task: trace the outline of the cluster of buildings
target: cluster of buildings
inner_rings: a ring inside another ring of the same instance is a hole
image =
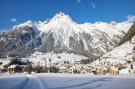
[[[81,61],[75,61],[75,63],[71,64],[63,64],[59,66],[59,71],[63,73],[76,73],[87,74],[85,73],[89,74],[104,75],[115,75],[124,74],[131,73],[135,73],[135,57],[132,56],[135,56],[135,55],[126,55],[128,56],[122,59],[112,58],[102,58],[102,60],[99,59],[94,62],[87,64],[82,64]]]
[[[105,58],[101,60],[100,59],[88,64],[84,64],[80,61],[74,61],[74,63],[70,63],[69,61],[65,62],[67,61],[62,61],[58,63],[52,63],[50,59],[47,65],[47,61],[41,62],[43,63],[38,62],[38,65],[45,67],[48,69],[47,72],[51,72],[49,70],[49,68],[52,66],[58,69],[58,73],[69,73],[73,74],[76,73],[83,74],[87,74],[104,75],[115,75],[122,74],[131,73],[135,73],[135,64],[134,60],[124,60],[124,59],[119,61],[115,58],[113,61],[109,61]],[[3,72],[7,72],[11,74],[18,73],[23,73],[27,71],[24,69],[30,65],[21,65],[17,64],[13,64],[11,65],[6,68],[5,68],[1,66],[0,67],[0,71]],[[33,66],[32,63],[31,65]]]
[[[59,72],[62,73],[73,73],[88,74],[103,75],[107,74],[110,75],[116,75],[120,74],[133,73],[135,72],[135,63],[123,63],[125,64],[119,63],[108,63],[110,62],[103,64],[105,63],[99,62],[96,61],[95,63],[86,64],[82,64],[78,62],[79,63],[71,64],[64,64],[57,66],[59,68]]]

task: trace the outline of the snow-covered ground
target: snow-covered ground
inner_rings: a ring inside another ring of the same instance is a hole
[[[36,52],[32,54],[28,59],[28,60],[32,62],[36,65],[36,64],[40,63],[40,65],[44,65],[45,63],[46,62],[49,66],[49,59],[51,59],[51,62],[54,63],[62,63],[64,61],[69,61],[70,63],[74,63],[74,61],[80,61],[82,59],[87,59],[89,58],[82,55],[77,55],[77,54],[62,52],[64,53],[57,53],[57,54],[52,52],[50,53],[45,53],[47,54],[40,52]]]
[[[71,74],[51,74],[45,73],[47,74],[33,74],[29,75],[27,74],[5,75],[1,75],[0,78],[0,89],[135,89],[135,74],[122,75],[118,76],[103,76],[91,75]]]

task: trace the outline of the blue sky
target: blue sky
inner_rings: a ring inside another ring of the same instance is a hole
[[[113,21],[120,22],[128,20],[133,21],[135,20],[135,0],[0,0],[0,29],[5,29],[10,28],[15,25],[18,24],[22,23],[28,20],[37,21],[41,20],[42,21],[53,17],[56,13],[60,12],[64,12],[66,14],[70,15],[75,22],[80,23],[89,22],[93,23],[98,21],[109,22]]]

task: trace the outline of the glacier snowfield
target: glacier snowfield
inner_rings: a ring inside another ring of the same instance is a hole
[[[87,74],[83,75],[79,74],[51,74],[45,73],[47,74],[30,74],[32,75],[27,74],[23,74],[7,75],[0,75],[0,89],[135,89],[135,74],[131,74],[118,76],[108,76],[104,75],[104,76],[91,75]]]

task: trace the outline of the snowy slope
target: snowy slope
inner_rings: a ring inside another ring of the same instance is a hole
[[[46,65],[50,65],[49,62],[50,64],[49,59],[51,59],[51,62],[54,63],[59,63],[59,64],[64,62],[65,61],[69,61],[72,65],[74,62],[75,61],[80,61],[82,59],[88,59],[88,57],[82,55],[78,55],[73,53],[65,53],[67,52],[59,53],[57,54],[52,52],[50,53],[45,53],[47,54],[39,52],[37,52],[33,53],[28,59],[30,59],[28,60],[34,63],[35,65],[39,64],[44,66],[46,62]]]
[[[87,75],[69,74],[34,74],[30,75],[23,75],[5,76],[0,76],[0,89],[134,89],[135,87],[134,82],[135,84],[135,78],[134,80],[135,75],[133,74],[132,76],[134,77],[130,77],[130,75],[117,77],[107,76],[97,76]]]
[[[124,65],[128,67],[130,64],[135,61],[134,59],[135,57],[135,49],[134,51],[135,45],[135,37],[132,38],[132,39],[117,47],[111,51],[105,54],[101,57],[100,56],[100,60],[97,60],[91,64],[96,67],[97,66],[104,67],[109,64],[114,65],[120,64]],[[127,63],[130,61],[131,63]]]

